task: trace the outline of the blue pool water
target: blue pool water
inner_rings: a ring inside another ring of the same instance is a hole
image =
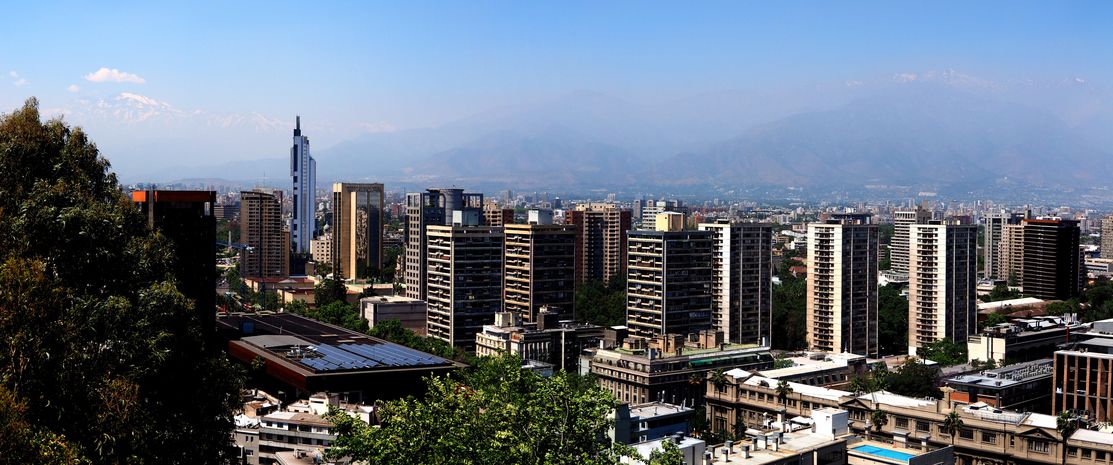
[[[851,449],[853,450],[872,455],[908,462],[915,455],[868,445],[860,445]]]

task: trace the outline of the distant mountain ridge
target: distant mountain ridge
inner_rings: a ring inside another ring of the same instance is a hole
[[[942,190],[962,190],[1004,181],[1044,186],[1105,185],[1110,177],[1113,108],[1110,90],[1078,79],[1044,84],[1027,82],[995,83],[951,71],[918,75],[902,73],[882,82],[850,82],[791,92],[726,92],[643,106],[594,92],[578,92],[556,100],[489,110],[443,126],[370,134],[326,148],[314,147],[321,184],[337,180],[373,180],[413,186],[451,184],[480,189],[578,189],[657,188],[785,186],[860,187],[867,185],[901,185]],[[203,173],[230,178],[247,164],[281,177],[284,159],[233,163]]]

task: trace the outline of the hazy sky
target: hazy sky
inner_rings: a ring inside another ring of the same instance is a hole
[[[45,110],[66,113],[69,120],[102,133],[102,148],[127,151],[119,140],[140,121],[166,119],[144,133],[175,132],[185,140],[203,134],[202,128],[220,126],[219,138],[246,134],[287,133],[295,112],[316,126],[318,148],[365,132],[437,125],[495,106],[534,101],[585,88],[644,103],[715,90],[848,80],[952,68],[974,75],[998,78],[1048,78],[1072,75],[1109,83],[1113,74],[1113,2],[754,2],[520,2],[445,1],[441,2],[203,2],[42,2],[5,6],[4,40],[0,42],[0,103],[6,112],[33,94]],[[288,141],[284,137],[274,145],[279,157]]]

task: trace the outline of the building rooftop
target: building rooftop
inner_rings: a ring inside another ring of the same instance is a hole
[[[1009,307],[1015,307],[1036,305],[1046,302],[1042,299],[1031,297],[1023,297],[1023,298],[1004,300],[991,302],[981,303],[978,304],[978,311],[991,310],[995,311]]]
[[[371,296],[360,299],[361,302],[366,303],[425,303],[419,299],[415,299],[399,295],[387,295],[385,296]]]
[[[786,382],[792,389],[794,393],[830,400],[837,400],[842,397],[847,396],[852,396],[851,392],[844,391],[792,382]],[[734,378],[744,380],[743,383],[747,385],[774,388],[782,381],[775,379],[757,375],[742,369],[733,369],[724,373]]]
[[[979,373],[959,375],[946,380],[949,384],[976,385],[994,387],[1007,387],[1042,378],[1048,378],[1052,376],[1052,359],[1043,359],[1035,361],[1020,363],[983,371]]]
[[[244,336],[232,343],[254,348],[255,353],[264,353],[311,373],[333,373],[337,372],[437,367],[455,365],[452,361],[370,336],[289,313],[270,315],[254,315],[238,314],[218,317],[218,324],[225,330],[233,330]]]
[[[277,421],[289,423],[323,426],[332,426],[332,424],[319,416],[311,413],[284,411],[281,412],[275,412],[267,415],[262,418],[263,422],[270,421]]]
[[[1070,438],[1071,440],[1082,441],[1106,445],[1107,446],[1113,446],[1113,434],[1083,429],[1079,429]]]
[[[908,408],[921,408],[935,405],[936,401],[932,400],[915,398],[904,396],[887,391],[879,391],[860,395],[857,398],[868,401],[875,401],[876,403],[888,405],[895,407]]]
[[[653,402],[630,406],[630,418],[646,419],[673,415],[690,413],[693,409],[680,405],[672,404],[661,402]]]

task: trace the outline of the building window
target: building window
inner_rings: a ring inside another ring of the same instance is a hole
[[[1082,458],[1085,459],[1090,459],[1091,457],[1091,450],[1089,449],[1082,449]]]
[[[895,424],[897,428],[908,429],[909,420],[906,418],[899,418],[899,417],[895,419]]]
[[[1095,451],[1095,459],[1097,460],[1104,461],[1106,457],[1106,453],[1104,451],[1098,450],[1099,451]]]
[[[974,438],[974,434],[973,430],[963,428],[965,429],[960,429],[959,433],[959,437],[963,439],[969,440],[973,440]]]
[[[928,422],[922,421],[916,421],[916,431],[921,432],[930,432],[930,426]]]
[[[1033,440],[1028,440],[1028,450],[1033,452],[1044,453],[1049,453],[1049,444],[1047,441]]]
[[[996,441],[996,434],[994,433],[986,432],[982,432],[982,442],[985,443],[994,444]]]
[[[1078,448],[1074,447],[1069,447],[1067,451],[1067,455],[1073,457],[1077,456],[1078,452]]]

